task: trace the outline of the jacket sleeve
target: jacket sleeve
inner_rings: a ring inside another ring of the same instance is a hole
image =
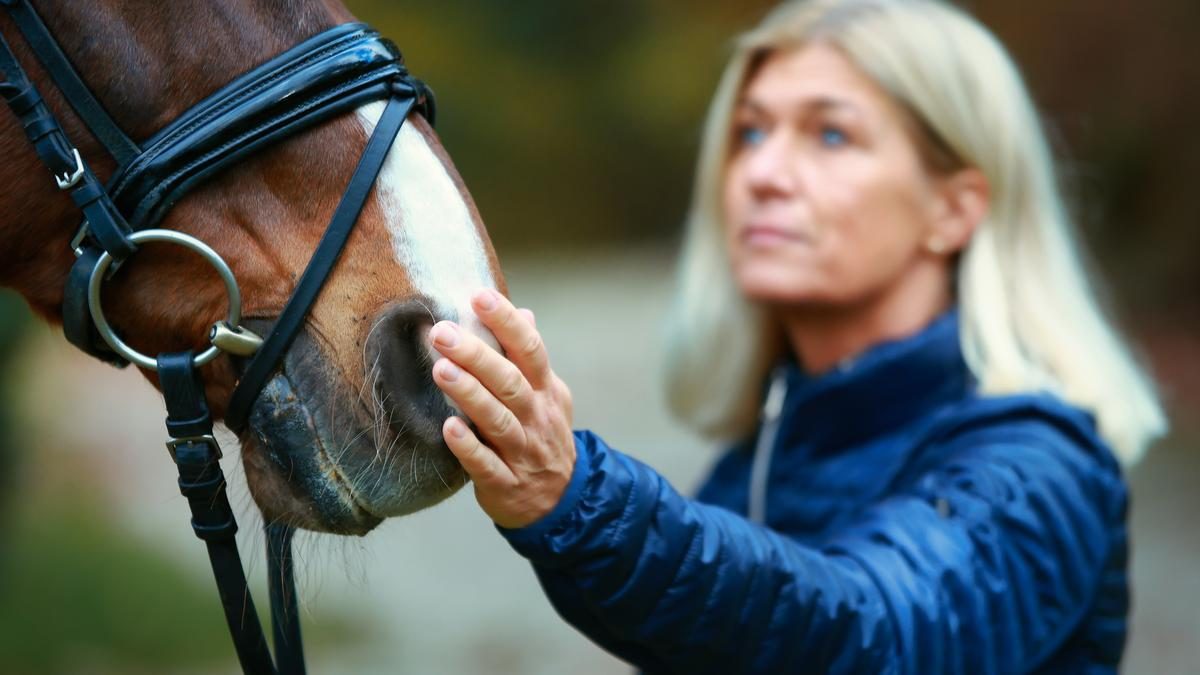
[[[561,615],[603,647],[650,672],[891,673],[1018,673],[1037,669],[1063,643],[1092,603],[1109,555],[1111,522],[1124,522],[1124,492],[1118,471],[1061,434],[1036,433],[996,440],[984,437],[962,437],[950,457],[862,513],[820,547],[805,546],[723,509],[686,499],[650,468],[610,448],[591,432],[576,432],[578,459],[570,486],[555,510],[528,528],[501,531],[517,551],[531,560],[546,592]]]

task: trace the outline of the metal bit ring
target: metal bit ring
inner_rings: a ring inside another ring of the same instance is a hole
[[[226,323],[230,326],[238,326],[241,318],[241,297],[238,285],[231,269],[216,251],[198,239],[178,231],[161,229],[148,229],[129,234],[129,239],[136,244],[151,242],[166,242],[183,246],[199,254],[217,271],[225,286],[229,301],[229,308]],[[101,287],[107,271],[114,260],[108,252],[102,252],[89,277],[88,302],[91,315],[99,334],[112,349],[126,359],[140,367],[153,370],[157,368],[157,360],[131,348],[117,336],[105,316],[101,303]],[[199,367],[210,362],[218,356],[221,350],[215,344],[194,357],[194,366]]]

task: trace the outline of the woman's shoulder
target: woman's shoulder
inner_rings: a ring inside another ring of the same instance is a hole
[[[957,439],[990,440],[999,442],[1036,437],[1070,443],[1089,450],[1108,450],[1107,445],[1098,432],[1095,419],[1092,414],[1065,401],[1055,394],[1043,390],[1016,394],[994,395],[974,394],[946,407],[931,419],[924,435],[929,442],[945,442]]]
[[[949,465],[979,466],[994,463],[1015,464],[1032,475],[1043,469],[1066,470],[1077,476],[1100,480],[1114,490],[1124,490],[1120,464],[1108,443],[1100,436],[1093,415],[1050,392],[1029,392],[996,396],[975,395],[949,406],[934,417],[921,435],[918,474]]]

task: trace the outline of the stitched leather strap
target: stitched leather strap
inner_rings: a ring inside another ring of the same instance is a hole
[[[118,173],[109,186],[115,202],[135,229],[153,227],[174,203],[196,184],[254,151],[365,103],[388,98],[396,81],[413,97],[419,96],[416,85],[408,81],[398,48],[363,24],[346,24],[321,33],[239,77],[192,108],[146,142],[143,153]]]
[[[309,309],[318,296],[325,281],[335,264],[355,224],[390,148],[416,99],[407,96],[389,101],[363,153],[328,227],[287,304],[275,323],[270,334],[248,365],[231,397],[224,421],[229,428],[239,433],[245,428],[253,402],[295,338]]]

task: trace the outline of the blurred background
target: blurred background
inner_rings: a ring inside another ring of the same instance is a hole
[[[557,371],[575,390],[578,426],[598,429],[617,447],[654,465],[684,491],[693,490],[716,450],[675,426],[664,410],[658,385],[660,317],[669,302],[673,265],[704,110],[736,32],[753,24],[771,3],[756,0],[720,3],[655,0],[572,3],[550,0],[502,3],[479,0],[351,1],[352,10],[401,44],[411,69],[438,90],[440,134],[477,201],[502,260],[515,300],[536,310]],[[1200,174],[1200,49],[1200,4],[1192,0],[1058,0],[1052,3],[977,0],[964,3],[1001,37],[1024,70],[1058,146],[1081,228],[1120,324],[1139,346],[1160,382],[1172,414],[1173,432],[1132,469],[1134,611],[1124,673],[1190,673],[1200,664],[1200,544],[1194,525],[1200,502],[1200,216],[1192,184]],[[72,351],[57,331],[31,320],[21,299],[3,291],[0,307],[0,673],[223,673],[236,671],[201,544],[192,537],[161,438],[162,398],[132,369],[116,371]],[[297,550],[312,673],[629,673],[555,617],[527,566],[509,550],[465,491],[433,509],[385,524],[362,540],[302,535]],[[255,580],[263,578],[262,539],[229,435],[226,468],[241,516],[243,555]]]

